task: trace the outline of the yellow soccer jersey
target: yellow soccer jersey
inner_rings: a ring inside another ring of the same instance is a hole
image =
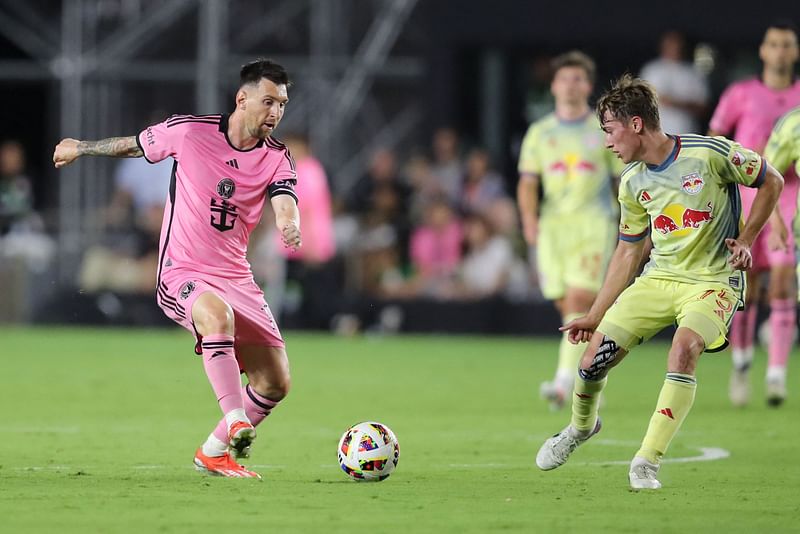
[[[729,255],[723,239],[737,237],[743,222],[737,183],[758,188],[766,173],[766,165],[759,154],[725,138],[694,135],[682,135],[677,138],[674,150],[662,164],[654,166],[639,162],[631,163],[622,173],[619,197],[621,211],[620,239],[631,241],[641,239],[650,233],[654,245],[650,261],[645,268],[644,275],[655,278],[688,282],[709,281],[720,282],[740,291],[744,286],[742,272],[733,270],[727,262]]]
[[[611,175],[619,175],[623,167],[611,151],[604,147],[604,134],[594,113],[589,113],[583,118],[572,121],[562,120],[552,113],[530,126],[522,144],[518,168],[520,173],[536,174],[540,177],[543,193],[540,216],[589,214],[613,216],[615,212],[611,182]]]
[[[771,134],[767,145],[764,151],[764,156],[780,173],[785,173],[791,164],[794,163],[796,172],[800,175],[800,107],[797,107],[785,114],[776,124]]]

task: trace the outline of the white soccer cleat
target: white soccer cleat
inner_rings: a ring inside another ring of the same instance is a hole
[[[772,407],[779,407],[784,401],[786,397],[786,383],[785,379],[775,377],[767,380],[766,388],[767,392],[767,404]]]
[[[536,465],[542,470],[552,470],[564,464],[572,452],[581,444],[600,431],[602,425],[601,420],[599,416],[593,430],[589,433],[583,436],[575,429],[570,424],[559,433],[546,440],[539,450],[536,457]]]
[[[749,370],[738,370],[734,368],[731,373],[729,385],[729,398],[734,407],[743,407],[748,404],[750,397],[750,383]]]
[[[548,401],[549,407],[551,411],[558,411],[564,408],[565,402],[565,394],[563,390],[558,387],[556,382],[545,381],[540,384],[540,397],[544,400]]]
[[[657,478],[657,473],[659,469],[659,465],[649,463],[646,459],[636,456],[631,463],[629,474],[629,480],[631,488],[635,490],[649,489],[654,490],[662,487]]]

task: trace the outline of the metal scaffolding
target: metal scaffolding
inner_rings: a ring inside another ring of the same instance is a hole
[[[193,89],[193,104],[179,112],[210,113],[231,109],[230,95],[241,65],[257,56],[267,56],[286,65],[295,84],[290,91],[291,104],[280,130],[307,132],[313,150],[331,172],[335,191],[344,191],[365,171],[368,157],[377,146],[397,147],[409,139],[423,117],[415,93],[404,88],[419,87],[425,65],[419,56],[393,53],[417,0],[287,0],[267,3],[256,0],[65,0],[54,10],[51,2],[0,0],[0,33],[29,57],[25,60],[0,60],[0,81],[56,81],[60,106],[54,130],[59,136],[89,139],[132,134],[142,125],[131,102],[138,83],[168,84],[173,92],[182,84]],[[82,249],[103,234],[102,225],[93,222],[95,210],[108,198],[113,162],[98,158],[82,158],[59,173],[59,238],[62,279],[72,278]],[[390,80],[399,90],[379,94],[372,88],[381,79]],[[152,107],[164,107],[167,102],[151,102]],[[195,49],[186,40],[195,37]]]

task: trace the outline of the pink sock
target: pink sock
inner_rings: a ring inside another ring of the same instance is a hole
[[[754,304],[746,307],[744,310],[736,312],[734,316],[730,334],[730,339],[732,348],[737,349],[747,349],[753,346],[755,334],[755,327],[757,311],[757,305]]]
[[[223,414],[226,414],[235,409],[243,409],[243,401],[241,391],[241,382],[239,366],[234,353],[234,337],[222,334],[203,336],[202,346],[203,360],[205,370]]]
[[[246,384],[241,391],[244,403],[245,413],[252,424],[256,426],[260,423],[270,414],[272,409],[277,405],[279,401],[274,401],[260,395],[251,389],[250,384]],[[228,443],[227,421],[223,418],[216,427],[213,433],[215,437],[224,443]]]
[[[770,326],[770,341],[768,350],[769,356],[769,367],[786,367],[789,353],[791,352],[795,331],[796,309],[793,299],[778,299],[771,301]]]

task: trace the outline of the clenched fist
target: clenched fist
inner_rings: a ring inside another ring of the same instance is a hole
[[[73,162],[80,155],[78,149],[79,140],[70,138],[64,138],[55,148],[53,156],[53,161],[56,168],[60,168]]]

